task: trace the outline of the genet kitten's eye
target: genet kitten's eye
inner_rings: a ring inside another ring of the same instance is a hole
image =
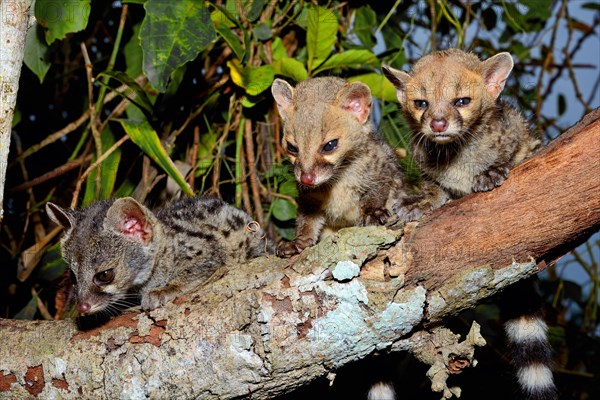
[[[454,103],[455,106],[460,107],[468,105],[471,101],[471,98],[467,97],[463,98],[461,98],[457,99]]]
[[[425,109],[428,107],[429,103],[425,100],[414,100],[414,104],[417,109]]]
[[[327,153],[331,152],[337,148],[338,143],[338,139],[335,139],[328,142],[323,146],[321,150],[323,153]]]
[[[286,149],[289,154],[293,155],[297,155],[298,153],[298,147],[294,145],[289,142],[287,142]]]
[[[115,274],[113,269],[109,269],[102,271],[95,274],[93,280],[96,285],[101,286],[109,284],[114,280]]]

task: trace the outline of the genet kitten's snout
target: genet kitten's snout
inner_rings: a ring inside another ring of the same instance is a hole
[[[304,185],[308,186],[312,186],[314,185],[316,180],[316,176],[315,173],[311,172],[306,173],[302,171],[300,178],[300,182]]]
[[[446,119],[433,119],[430,123],[431,130],[435,133],[441,133],[446,131],[448,127],[448,123]]]

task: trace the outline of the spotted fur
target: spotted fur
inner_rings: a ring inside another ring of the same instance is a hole
[[[61,241],[62,254],[71,270],[76,290],[78,312],[89,314],[105,311],[111,312],[123,306],[132,305],[138,297],[144,310],[150,310],[158,307],[205,282],[217,268],[225,264],[232,265],[265,254],[265,242],[258,239],[259,235],[249,232],[245,227],[253,220],[247,214],[215,198],[195,197],[181,200],[154,213],[131,197],[97,202],[82,210],[67,210],[49,202],[46,207],[49,217],[63,228],[65,233]]]

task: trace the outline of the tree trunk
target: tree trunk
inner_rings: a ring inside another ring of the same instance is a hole
[[[347,228],[288,261],[272,257],[221,270],[207,285],[153,312],[128,311],[98,328],[80,331],[73,320],[32,322],[0,320],[0,398],[22,398],[34,396],[53,398],[237,398],[251,394],[253,399],[266,399],[291,390],[322,376],[334,377],[336,369],[380,349],[414,351],[420,359],[439,368],[430,370],[435,390],[445,390],[445,368],[455,368],[447,354],[462,354],[467,361],[472,360],[473,346],[484,344],[475,327],[464,343],[442,328],[434,328],[445,316],[453,314],[532,274],[575,246],[600,226],[600,168],[596,159],[600,149],[600,113],[598,109],[536,156],[515,168],[502,187],[456,201],[397,232],[381,227]],[[412,333],[419,324],[429,324],[428,331]]]
[[[29,9],[33,0],[0,0],[0,224],[3,218],[3,200],[8,156],[9,152],[13,118],[16,102],[19,80],[24,54],[24,47],[26,34],[29,23]]]

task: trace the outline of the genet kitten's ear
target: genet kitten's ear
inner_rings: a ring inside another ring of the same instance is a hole
[[[154,231],[151,212],[145,207],[134,199],[130,197],[116,199],[108,210],[104,222],[104,228],[113,231],[126,237],[144,244],[148,244],[152,240]]]
[[[62,227],[65,231],[69,231],[73,228],[74,224],[74,218],[72,210],[64,209],[49,201],[46,205],[46,211],[51,220]]]
[[[275,79],[271,87],[271,91],[274,98],[277,104],[280,115],[285,120],[287,112],[288,112],[291,106],[294,93],[294,88],[287,82],[281,79]]]
[[[354,82],[345,85],[340,91],[337,96],[336,103],[340,105],[341,108],[351,113],[356,120],[361,124],[368,122],[372,107],[372,100],[370,88],[366,84],[359,82]]]
[[[400,104],[404,104],[406,97],[406,92],[408,83],[411,77],[408,73],[393,68],[389,66],[382,66],[382,71],[385,77],[393,84],[396,89],[396,93]]]
[[[503,89],[506,81],[514,65],[512,57],[509,52],[501,52],[481,63],[481,73],[483,77],[485,86],[493,98],[497,98]]]

